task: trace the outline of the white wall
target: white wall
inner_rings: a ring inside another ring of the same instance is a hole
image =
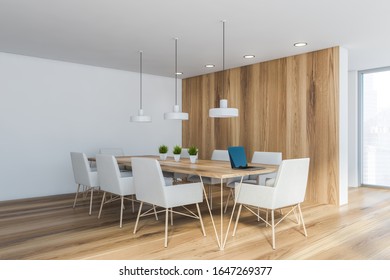
[[[359,187],[358,172],[358,75],[357,71],[350,71],[348,74],[348,82],[349,86],[348,101],[349,102],[348,109],[348,143],[349,141],[348,150],[348,185],[351,187]]]
[[[69,152],[74,151],[84,152],[88,155],[95,155],[101,147],[122,147],[126,154],[157,154],[158,145],[165,144],[171,147],[181,143],[181,121],[164,121],[163,113],[171,110],[174,103],[174,79],[143,74],[144,113],[152,116],[152,123],[129,123],[130,116],[137,113],[139,106],[139,73],[129,72],[10,54],[0,53],[0,201],[75,192],[75,187]],[[178,89],[179,105],[181,102],[181,80]]]

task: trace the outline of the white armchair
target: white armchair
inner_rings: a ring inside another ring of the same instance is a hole
[[[239,208],[233,233],[233,237],[236,232],[240,214],[243,206],[263,221],[272,228],[272,246],[275,250],[275,227],[291,213],[297,209],[299,212],[298,223],[302,223],[305,237],[307,234],[301,210],[300,204],[304,201],[307,184],[309,168],[309,158],[304,158],[298,159],[283,160],[276,175],[274,186],[266,186],[243,183],[240,188],[236,183],[235,194],[235,199],[237,204],[239,204]],[[249,207],[248,206],[258,207],[264,209],[271,210],[271,224],[262,218]],[[274,210],[284,208],[286,207],[293,207],[286,215],[285,213],[275,225]],[[233,212],[231,218],[233,218]]]
[[[134,179],[136,198],[141,202],[134,230],[134,235],[136,232],[140,217],[146,216],[152,214],[149,209],[142,214],[142,209],[143,203],[146,203],[163,208],[166,215],[165,222],[165,241],[164,246],[167,247],[168,241],[168,227],[169,213],[174,213],[201,220],[200,221],[202,231],[204,236],[206,236],[198,203],[203,202],[202,187],[201,183],[193,183],[178,185],[173,185],[167,186],[164,179],[160,164],[157,160],[145,158],[132,158],[132,167]],[[184,206],[191,204],[196,204],[198,214],[196,214]],[[172,208],[182,206],[186,209],[188,213],[184,213],[175,211]]]
[[[266,164],[276,165],[280,165],[282,161],[282,152],[264,152],[254,151],[252,158],[251,163]],[[274,173],[270,173],[258,175],[251,175],[245,177],[243,182],[245,183],[263,185],[271,185],[268,183],[265,182],[276,177],[277,172],[272,172]],[[241,178],[233,178],[227,182],[227,187],[231,188],[228,196],[224,211],[226,212],[228,204],[230,199],[233,195],[233,191],[236,182],[239,182]]]
[[[121,173],[119,169],[117,161],[113,155],[102,154],[98,154],[96,157],[96,161],[98,173],[99,180],[101,189],[104,191],[99,213],[98,217],[100,220],[102,209],[104,204],[119,200],[121,201],[120,218],[120,227],[122,227],[122,223],[124,204],[125,199],[132,201],[133,210],[134,212],[134,198],[132,197],[135,193],[133,178],[131,172]],[[108,193],[114,195],[110,199],[106,199],[106,194]]]
[[[85,197],[88,192],[90,192],[90,200],[89,215],[91,215],[93,198],[93,194],[94,190],[99,190],[99,184],[97,172],[92,170],[89,164],[87,156],[83,153],[75,152],[70,152],[71,159],[74,176],[75,182],[77,185],[77,189],[73,205],[73,208],[75,208],[80,190],[81,186]]]

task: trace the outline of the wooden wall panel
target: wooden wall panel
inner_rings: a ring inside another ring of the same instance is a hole
[[[183,111],[189,112],[189,121],[183,123],[183,146],[195,145],[199,146],[199,157],[209,159],[214,149],[225,149],[231,145],[245,145],[249,161],[254,151],[282,151],[284,159],[306,157],[311,158],[309,180],[306,199],[321,203],[338,204],[338,188],[339,136],[338,129],[339,69],[339,49],[336,47],[328,49],[227,70],[223,73],[219,72],[186,79],[183,80]],[[208,117],[208,110],[219,105],[220,98],[228,98],[229,106],[239,108],[239,118],[215,119]],[[222,78],[225,82],[225,92],[222,94]]]

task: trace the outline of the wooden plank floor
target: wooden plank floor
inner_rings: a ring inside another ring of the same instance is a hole
[[[219,251],[206,207],[202,204],[202,210],[207,236],[202,237],[199,221],[175,215],[174,226],[170,227],[168,248],[164,248],[164,216],[160,214],[160,220],[156,221],[152,216],[141,219],[138,233],[133,235],[136,213],[131,212],[131,206],[127,205],[124,215],[123,228],[119,228],[119,203],[114,203],[104,208],[101,219],[97,219],[99,204],[101,196],[96,196],[92,216],[88,215],[88,200],[81,200],[74,210],[72,206],[73,194],[23,200],[0,202],[0,259],[6,260],[59,259],[65,260],[80,259],[108,260],[135,259],[284,259],[390,259],[390,189],[360,187],[349,191],[349,204],[341,207],[329,205],[315,205],[305,202],[302,209],[309,237],[305,238],[300,227],[292,220],[284,221],[278,226],[276,236],[276,250],[272,250],[270,228],[266,227],[247,211],[243,210],[236,237],[229,236],[225,250]],[[214,203],[215,220],[219,221],[219,203]],[[219,199],[216,192],[215,201]]]

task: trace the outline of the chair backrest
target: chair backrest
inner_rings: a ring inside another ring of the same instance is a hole
[[[96,154],[96,162],[98,175],[101,189],[108,192],[116,194],[121,194],[124,192],[121,188],[120,179],[121,177],[117,161],[113,155],[101,154]]]
[[[309,166],[310,158],[301,158],[299,159],[295,159],[283,160],[279,168],[275,181],[274,187],[275,189],[273,205],[274,208],[282,207],[296,204],[300,203],[304,201],[307,184],[309,170]]]
[[[182,148],[181,157],[182,158],[189,158],[190,156],[188,152],[188,148]]]
[[[282,161],[282,153],[280,152],[263,152],[255,151],[253,154],[251,163],[269,164],[276,165],[280,165]]]
[[[142,158],[131,158],[134,182],[136,197],[138,200],[155,205],[165,207],[166,201],[165,193],[162,187],[165,187],[165,183],[161,167],[158,161],[154,159]]]
[[[91,176],[91,171],[88,160],[87,156],[83,153],[77,152],[71,152],[70,155],[71,155],[71,159],[74,176],[75,182],[82,185],[87,186],[91,186],[92,188],[93,182]]]
[[[124,154],[124,152],[122,148],[101,148],[100,150],[100,154],[104,154],[116,156],[123,156]]]
[[[230,161],[229,156],[229,154],[227,150],[214,150],[211,157],[211,160],[228,161]]]

